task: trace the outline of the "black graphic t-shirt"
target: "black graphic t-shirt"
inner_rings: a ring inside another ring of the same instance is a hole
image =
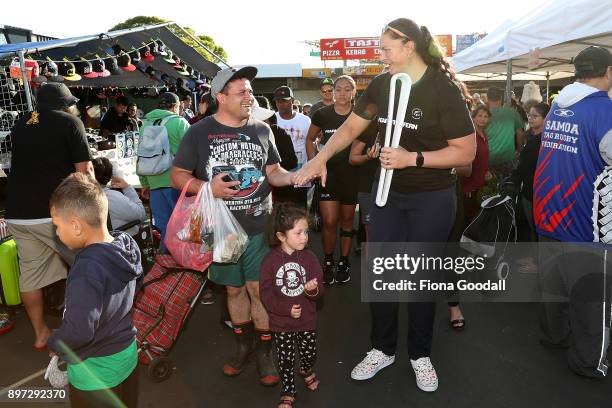
[[[439,150],[448,146],[448,140],[463,137],[474,133],[474,127],[465,101],[458,87],[441,72],[428,68],[423,77],[412,86],[400,141],[400,146],[411,152],[419,151],[423,152]],[[439,190],[455,185],[456,178],[451,169],[439,169],[408,167],[404,169],[395,169],[390,190],[402,193]],[[384,143],[391,75],[386,73],[374,78],[356,104],[353,112],[365,119],[373,121],[376,117],[381,142]],[[398,80],[396,91],[395,109],[392,120],[395,120],[400,91],[400,84]]]
[[[66,177],[75,171],[75,164],[91,160],[88,144],[83,123],[77,116],[61,111],[42,111],[34,113],[28,113],[17,122],[12,130],[12,161],[11,170],[8,179],[7,219],[50,219],[49,200],[54,190]]]
[[[280,161],[271,129],[263,122],[250,118],[245,126],[238,128],[229,127],[217,122],[212,115],[190,127],[182,140],[174,160],[174,166],[192,171],[196,178],[207,181],[219,173],[226,173],[235,181],[240,181],[238,194],[233,198],[225,201],[228,207],[249,236],[264,232],[268,216],[272,209],[270,190],[265,171],[265,166],[276,164]]]
[[[346,120],[350,115],[351,112],[345,115],[338,114],[335,110],[334,105],[329,105],[317,110],[312,117],[312,124],[320,128],[322,136],[320,142],[320,148],[322,149],[336,131]],[[348,147],[337,153],[327,162],[328,170],[340,170],[347,171],[355,168],[348,163],[350,152],[350,145]]]

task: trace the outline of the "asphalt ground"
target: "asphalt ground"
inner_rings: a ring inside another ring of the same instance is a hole
[[[297,407],[455,407],[459,408],[490,407],[508,408],[525,407],[556,407],[605,408],[612,407],[612,386],[610,379],[594,380],[577,376],[568,369],[564,351],[547,349],[539,346],[538,305],[531,303],[466,303],[461,306],[467,321],[465,332],[456,332],[449,327],[447,305],[438,304],[432,356],[439,379],[439,389],[433,393],[425,393],[417,389],[405,346],[408,316],[405,306],[400,313],[400,340],[395,364],[383,370],[373,379],[362,382],[350,380],[350,371],[365,355],[369,348],[370,315],[368,305],[360,301],[359,257],[352,255],[352,281],[348,284],[329,288],[319,315],[319,358],[315,367],[321,383],[317,392],[309,392],[297,375]],[[259,385],[254,362],[250,362],[242,374],[234,378],[225,377],[220,369],[233,351],[234,343],[231,331],[220,325],[220,302],[218,297],[213,305],[198,304],[169,356],[176,365],[176,370],[166,382],[155,383],[147,376],[146,367],[140,367],[140,407],[276,407],[281,386],[267,388]],[[23,308],[13,308],[17,325],[13,331],[0,337],[0,388],[6,387],[45,368],[48,362],[47,354],[32,351],[33,335]],[[68,407],[68,403],[37,402],[0,403],[1,407]],[[49,387],[40,374],[18,388]],[[312,235],[312,249],[321,254],[319,236]],[[59,326],[59,318],[48,318],[52,326]]]

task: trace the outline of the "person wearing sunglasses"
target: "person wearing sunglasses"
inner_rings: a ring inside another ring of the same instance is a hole
[[[331,106],[334,102],[334,81],[330,78],[324,78],[321,82],[320,87],[320,91],[321,99],[311,106],[309,113],[309,115],[312,119],[312,117],[316,111],[326,106]]]
[[[476,148],[475,131],[466,103],[469,96],[465,87],[456,78],[452,69],[443,56],[441,49],[425,26],[419,26],[412,20],[401,18],[386,24],[380,38],[381,58],[387,68],[386,72],[373,79],[357,102],[350,116],[315,157],[296,173],[295,182],[300,184],[320,176],[323,186],[327,179],[326,164],[331,157],[345,148],[365,130],[371,121],[377,120],[379,132],[385,133],[389,100],[391,75],[404,72],[409,75],[413,83],[404,121],[400,126],[402,130],[399,148],[383,147],[379,158],[382,168],[394,170],[387,203],[382,207],[371,205],[369,232],[371,242],[385,243],[400,242],[446,242],[454,222],[456,209],[455,174],[452,168],[467,166],[474,160]],[[350,374],[354,380],[364,380],[374,377],[376,373],[394,362],[397,344],[399,303],[395,302],[370,303],[372,316],[372,348]],[[417,387],[426,392],[434,392],[438,386],[438,378],[430,359],[435,311],[435,302],[409,302],[408,354],[415,373]],[[372,190],[374,198],[379,185],[375,183]],[[394,95],[399,99],[399,90]]]

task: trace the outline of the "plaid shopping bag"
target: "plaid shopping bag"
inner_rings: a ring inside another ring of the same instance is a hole
[[[163,354],[169,351],[179,334],[195,300],[201,291],[205,279],[202,273],[180,267],[170,255],[158,255],[154,266],[145,278],[143,286],[136,298],[133,309],[133,319],[137,332],[136,338],[139,348],[146,348],[153,357]],[[144,353],[139,353],[139,360],[145,364],[149,364],[149,357]]]

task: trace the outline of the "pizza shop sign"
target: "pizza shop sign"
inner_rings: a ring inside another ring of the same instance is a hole
[[[320,39],[321,60],[346,60],[369,59],[378,59],[380,54],[380,41],[379,37],[358,37],[354,38],[342,38]]]

